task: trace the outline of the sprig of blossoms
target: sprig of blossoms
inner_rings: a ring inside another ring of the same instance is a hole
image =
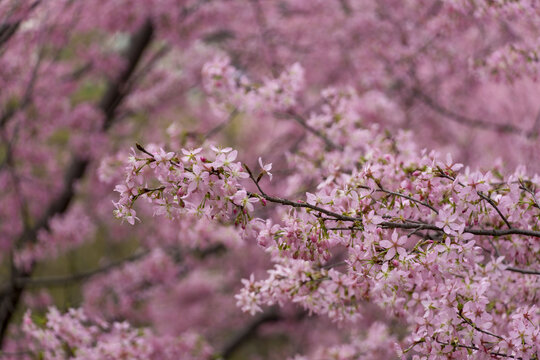
[[[154,207],[154,215],[165,214],[172,217],[177,217],[183,214],[187,214],[227,220],[232,219],[236,224],[244,226],[250,221],[253,208],[252,204],[261,201],[261,197],[250,194],[240,182],[250,176],[236,160],[238,152],[229,148],[224,149],[213,147],[204,151],[200,148],[192,149],[181,149],[182,156],[178,156],[172,152],[166,152],[151,145],[146,148],[139,147],[145,156],[139,158],[134,151],[126,170],[126,177],[124,183],[117,186],[115,190],[120,193],[120,200],[114,204],[117,208],[115,215],[133,224],[135,213],[133,206],[138,199],[149,199]],[[268,174],[272,164],[263,166],[263,174]],[[154,182],[153,186],[149,185],[148,181]]]

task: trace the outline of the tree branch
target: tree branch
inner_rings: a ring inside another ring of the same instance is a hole
[[[126,66],[115,82],[110,84],[100,102],[99,107],[104,115],[103,131],[105,131],[112,125],[116,111],[126,94],[125,87],[141,58],[146,48],[150,45],[154,30],[150,20],[146,20],[136,33],[132,37],[130,44],[125,55],[127,62]],[[37,234],[40,230],[49,230],[49,221],[55,216],[63,213],[67,210],[75,195],[74,187],[77,181],[81,179],[86,172],[90,159],[86,158],[74,157],[64,176],[64,189],[51,203],[43,215],[32,228],[28,229],[18,238],[16,245],[18,246],[35,241]],[[25,284],[21,284],[18,279],[30,277],[35,266],[31,265],[28,269],[21,270],[13,267],[10,282],[0,299],[0,349],[1,347],[9,324],[25,288]]]
[[[505,223],[510,230],[512,227],[512,226],[508,220],[502,213],[498,208],[493,200],[489,197],[478,191],[477,192],[477,193],[480,197],[488,202],[496,211]]]
[[[506,270],[509,271],[525,274],[536,275],[540,275],[540,271],[531,270],[525,269],[516,268],[512,267],[507,267]]]
[[[32,98],[35,85],[37,78],[38,73],[43,57],[41,49],[38,54],[38,58],[34,66],[27,86],[21,100],[17,105],[9,107],[4,111],[0,117],[0,129],[3,129],[8,123],[18,112],[23,110],[30,105]]]
[[[267,195],[260,187],[250,170],[248,169],[249,176],[255,183],[259,190],[260,194],[256,194],[250,193],[251,196],[261,197],[270,202],[277,203],[297,208],[308,208],[329,216],[335,220],[354,222],[362,222],[362,218],[339,214],[323,208],[303,202],[294,202],[290,200]],[[498,237],[496,236],[517,235],[522,235],[540,238],[540,231],[515,228],[503,229],[482,229],[470,228],[466,227],[463,232],[475,235]],[[432,224],[416,221],[412,221],[400,223],[396,222],[386,221],[379,224],[378,225],[383,228],[410,229],[414,230],[422,225],[422,229],[443,232],[443,229]],[[348,230],[361,230],[361,228],[356,227],[352,227]]]
[[[278,321],[283,318],[278,314],[276,310],[271,310],[262,314],[256,318],[251,322],[243,329],[236,334],[224,347],[220,353],[216,355],[216,358],[221,359],[230,359],[234,352],[238,349],[246,342],[255,335],[258,329],[264,324]]]
[[[103,130],[107,130],[113,123],[115,113],[126,94],[126,87],[130,79],[142,57],[144,52],[148,47],[154,34],[154,30],[151,20],[147,19],[140,28],[133,36],[129,47],[125,55],[128,63],[116,81],[110,84],[100,102],[99,106],[105,115]]]

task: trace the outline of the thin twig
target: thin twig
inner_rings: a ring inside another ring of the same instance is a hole
[[[345,261],[341,261],[337,262],[328,264],[318,267],[318,269],[330,269],[335,267],[344,266],[342,265],[347,265],[347,262]]]
[[[423,206],[427,207],[433,211],[437,214],[439,213],[438,210],[426,202],[421,201],[413,198],[413,197],[400,193],[387,190],[383,188],[381,184],[377,182],[379,189],[375,191],[380,191],[389,194],[407,199],[416,203]],[[370,189],[369,187],[361,187],[363,188]]]
[[[498,208],[494,201],[489,197],[484,195],[482,192],[478,191],[477,192],[477,193],[481,198],[485,200],[496,210],[499,215],[503,220],[507,226],[507,227],[511,229],[513,227],[512,226],[508,220],[502,213]]]
[[[419,231],[423,230],[424,228],[424,226],[423,225],[419,225],[417,228],[407,235],[408,238],[412,236],[413,235],[414,235]]]
[[[481,191],[476,191],[477,195],[488,202],[496,211],[505,223],[509,229],[512,229],[512,225],[510,223],[507,219],[498,208],[494,201],[489,197],[484,195]],[[442,169],[438,168],[438,169],[440,173],[439,175],[452,181],[456,181],[456,178],[445,173]],[[467,186],[463,184],[464,183],[458,181],[459,185],[465,188]]]
[[[504,340],[504,338],[500,336],[480,328],[477,326],[469,319],[463,315],[463,311],[460,309],[458,312],[458,316],[462,319],[468,324],[476,330],[484,334],[489,335],[495,337],[500,340]]]

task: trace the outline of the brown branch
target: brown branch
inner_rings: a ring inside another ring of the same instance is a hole
[[[346,265],[348,265],[348,262],[346,261],[340,261],[336,262],[332,262],[318,267],[319,270],[325,270],[334,268]]]
[[[303,202],[294,202],[290,200],[266,195],[259,186],[256,180],[250,172],[250,177],[256,184],[261,194],[256,194],[250,193],[251,196],[259,196],[270,202],[277,203],[297,208],[304,208],[311,209],[332,217],[332,220],[337,220],[353,222],[362,222],[362,218],[339,214],[323,208]],[[522,235],[540,238],[540,232],[538,231],[517,228],[503,229],[487,229],[465,228],[463,232],[475,235],[498,237],[496,236],[517,235]],[[443,232],[443,229],[434,225],[418,221],[411,221],[402,223],[387,221],[377,224],[381,227],[386,228],[407,229],[412,230],[416,229],[421,225],[422,229]],[[361,228],[345,228],[352,230],[361,230]]]
[[[531,230],[513,228],[509,229],[485,229],[465,228],[463,232],[468,233],[475,235],[488,236],[498,237],[496,236],[517,235],[521,235],[535,237],[540,237],[540,232]],[[391,228],[410,229],[414,229],[418,227],[418,224],[406,223],[382,222],[384,223],[378,224],[384,227]],[[424,229],[428,230],[432,230],[441,232],[443,229],[431,224],[423,223],[419,223],[424,226]]]
[[[340,6],[343,12],[346,16],[350,16],[352,14],[352,10],[351,5],[350,5],[348,0],[339,0]]]
[[[520,189],[530,194],[533,200],[534,204],[534,206],[540,209],[540,205],[537,199],[534,191],[526,186],[525,182],[521,179],[519,180],[520,188]]]
[[[516,268],[512,267],[507,267],[506,270],[523,274],[538,275],[540,275],[540,271],[531,270],[525,269]]]
[[[20,21],[12,23],[5,23],[0,25],[0,47],[7,43],[11,37],[15,34],[18,29],[20,25]]]
[[[129,47],[125,55],[127,60],[127,65],[115,82],[111,83],[101,100],[99,106],[105,115],[105,119],[103,129],[106,130],[112,125],[115,113],[126,94],[126,86],[140,61],[144,52],[148,47],[153,36],[154,30],[153,25],[148,18],[141,27],[133,36]]]
[[[247,165],[244,166],[248,173],[250,178],[255,184],[260,194],[249,193],[250,196],[261,197],[270,202],[298,208],[307,208],[329,216],[333,220],[347,221],[362,224],[362,218],[358,217],[357,218],[336,213],[320,207],[303,202],[294,202],[290,200],[267,195],[260,186],[259,183]],[[511,235],[522,235],[540,238],[540,232],[531,230],[522,229],[518,229],[510,227],[509,229],[483,229],[465,228],[463,232],[476,235],[493,237]],[[387,221],[383,222],[377,225],[382,228],[408,229],[413,231],[410,236],[421,230],[431,230],[439,232],[444,232],[444,230],[434,225],[418,221],[406,220],[402,223]],[[508,266],[507,270],[524,274],[540,275],[540,272],[534,270],[520,269]],[[353,225],[349,227],[336,227],[330,228],[327,230],[348,231],[364,230],[361,226]],[[407,196],[402,194],[385,191],[394,195]],[[497,253],[499,252],[490,239],[490,241],[494,247]],[[423,205],[432,208],[429,204],[420,203]],[[385,190],[379,185],[381,191]],[[417,201],[412,198],[408,200]]]
[[[491,198],[486,196],[482,193],[480,191],[476,191],[477,195],[488,202],[496,211],[505,223],[509,229],[513,229],[512,225],[510,223],[505,216],[504,216],[495,203]],[[456,178],[447,174],[440,168],[438,168],[439,174],[439,176],[450,180],[453,182],[457,179]],[[463,184],[464,183],[458,181],[459,185],[465,188],[467,186]],[[498,252],[496,248],[494,249]]]
[[[336,220],[356,222],[362,222],[362,218],[357,218],[346,215],[342,215],[311,204],[303,202],[295,202],[285,199],[269,196],[265,194],[261,194],[260,196],[266,200],[271,202],[289,206],[296,208],[305,208],[317,211],[334,218],[330,220]]]
[[[141,64],[139,69],[136,73],[132,75],[128,82],[126,84],[126,89],[130,89],[134,88],[136,83],[140,83],[149,72],[153,69],[157,62],[167,55],[171,50],[170,46],[164,45],[156,51],[152,55],[145,64]]]

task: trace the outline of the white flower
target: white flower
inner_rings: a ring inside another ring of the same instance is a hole
[[[270,171],[272,168],[272,163],[271,163],[264,165],[260,156],[258,159],[258,161],[260,166],[263,170],[263,174],[267,174],[269,177],[271,181],[272,179],[272,173],[270,173]]]

